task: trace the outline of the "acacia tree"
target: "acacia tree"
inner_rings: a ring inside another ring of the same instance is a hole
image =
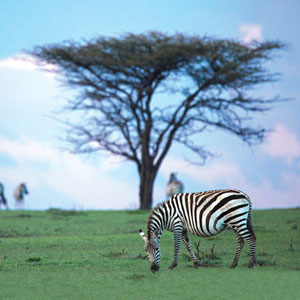
[[[285,47],[281,42],[271,41],[246,45],[238,41],[186,35],[180,34],[168,35],[157,32],[150,32],[143,34],[126,34],[118,38],[110,37],[100,37],[92,40],[79,42],[67,41],[60,44],[45,45],[36,47],[29,53],[43,63],[56,65],[63,76],[66,85],[78,91],[77,96],[68,100],[68,105],[64,108],[76,112],[83,112],[82,118],[74,124],[69,124],[71,128],[67,138],[76,154],[101,150],[122,157],[136,164],[140,180],[139,189],[140,209],[151,209],[153,184],[158,171],[163,161],[174,142],[184,145],[187,149],[197,154],[203,162],[210,153],[199,145],[200,133],[207,127],[215,127],[234,134],[249,144],[261,142],[265,135],[265,129],[252,124],[253,113],[262,112],[270,108],[270,104],[278,100],[276,97],[269,99],[256,98],[248,95],[250,90],[257,85],[276,80],[276,74],[271,74],[264,69],[263,64],[272,58],[273,51]]]

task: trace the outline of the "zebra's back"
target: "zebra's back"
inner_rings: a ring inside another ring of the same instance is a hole
[[[186,193],[174,195],[170,200],[172,206],[176,207],[178,215],[187,231],[199,236],[211,236],[216,234],[223,230],[227,225],[236,226],[241,226],[247,223],[249,212],[251,215],[251,203],[249,197],[241,191],[235,190],[215,190],[213,191],[209,191],[197,193]]]
[[[17,187],[14,192],[14,196],[17,201],[18,199],[18,201],[22,199],[22,194],[20,193],[20,189],[21,188]]]

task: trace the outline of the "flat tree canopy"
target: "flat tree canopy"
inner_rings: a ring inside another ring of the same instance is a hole
[[[77,96],[68,100],[67,110],[83,112],[83,116],[76,124],[72,124],[67,139],[73,146],[73,150],[77,153],[96,151],[105,151],[125,158],[136,164],[140,179],[140,208],[145,209],[151,208],[153,184],[160,166],[174,142],[179,143],[199,155],[200,160],[205,160],[210,153],[199,145],[200,133],[209,126],[222,129],[237,136],[249,144],[262,142],[266,130],[262,127],[254,127],[252,121],[255,113],[267,111],[278,98],[266,99],[249,96],[249,91],[258,85],[276,80],[276,74],[270,74],[262,65],[272,58],[273,51],[284,47],[283,43],[277,41],[257,42],[247,45],[239,41],[179,34],[169,35],[158,32],[149,32],[144,34],[125,34],[118,38],[112,37],[103,37],[81,42],[67,41],[60,44],[45,45],[36,47],[29,53],[43,63],[56,65],[63,76],[66,85],[78,91]]]

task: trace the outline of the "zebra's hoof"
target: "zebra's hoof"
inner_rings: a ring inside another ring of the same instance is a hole
[[[250,263],[249,261],[248,268],[252,268],[256,263],[256,261],[251,261]]]
[[[169,267],[170,270],[171,268],[171,270],[175,268],[176,266],[177,268],[177,264],[176,263],[172,263]]]
[[[230,269],[234,269],[237,265],[237,263],[233,263],[230,267]]]

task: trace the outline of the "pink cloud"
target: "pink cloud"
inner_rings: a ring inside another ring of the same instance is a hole
[[[288,130],[285,125],[281,124],[277,124],[274,131],[269,136],[266,141],[262,146],[262,150],[270,156],[272,157],[285,159],[286,163],[291,164],[293,160],[300,157],[300,143],[296,134]]]
[[[262,26],[258,24],[248,25],[250,24],[245,24],[240,26],[240,32],[242,36],[242,39],[245,44],[248,44],[255,40],[257,41],[261,41],[262,39]]]
[[[264,178],[260,183],[253,183],[247,174],[247,170],[243,170],[239,167],[238,162],[231,161],[225,162],[213,162],[203,166],[191,165],[182,160],[171,158],[167,158],[162,166],[161,171],[167,178],[171,171],[177,172],[182,176],[188,177],[192,180],[198,183],[200,187],[205,185],[206,189],[227,188],[233,188],[242,190],[250,196],[254,209],[276,208],[293,207],[300,206],[300,200],[294,196],[300,194],[300,177],[296,174],[288,172],[283,172],[280,174],[282,182],[284,182],[284,188],[276,186],[276,184],[272,183],[270,178]],[[164,190],[160,190],[161,197],[163,197]]]
[[[250,196],[254,209],[278,208],[299,207],[300,205],[300,201],[297,196],[300,192],[300,177],[295,174],[289,173],[285,173],[281,175],[283,183],[284,181],[286,187],[282,188],[272,185],[268,179],[263,180],[260,184],[256,185],[249,182],[245,182],[241,184],[241,188]]]
[[[191,164],[183,160],[176,159],[172,158],[166,158],[160,170],[167,178],[169,176],[170,170],[173,172],[177,172],[180,174],[188,175],[190,177],[194,180],[200,183],[201,187],[203,185],[209,186],[207,187],[214,189],[217,184],[221,183],[225,183],[228,185],[232,185],[236,186],[235,184],[237,180],[243,178],[243,175],[238,164],[230,162],[226,162],[208,163],[204,166],[200,166]]]

